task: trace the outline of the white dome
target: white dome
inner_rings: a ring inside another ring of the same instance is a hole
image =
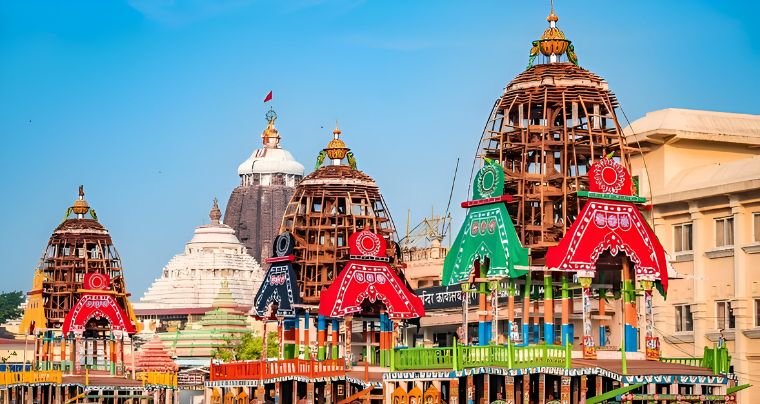
[[[251,174],[272,174],[279,173],[303,176],[304,172],[304,166],[295,160],[291,153],[284,149],[280,148],[275,148],[263,147],[258,149],[245,161],[238,167],[238,174],[241,176]]]
[[[203,248],[212,244],[219,247],[240,248],[242,244],[235,235],[235,230],[225,224],[212,224],[198,227],[196,229],[193,237],[187,245],[188,248]]]

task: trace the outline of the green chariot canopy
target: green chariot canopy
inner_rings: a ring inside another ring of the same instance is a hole
[[[504,194],[504,173],[502,167],[490,159],[486,159],[485,165],[478,171],[473,184],[473,200],[462,203],[462,207],[470,209],[455,240],[444,261],[442,281],[446,286],[467,281],[475,265],[475,261],[479,260],[481,266],[486,264],[485,258],[488,258],[487,268],[482,268],[489,278],[519,277],[527,274],[529,263],[529,249],[523,248],[518,237],[511,219],[507,211],[505,203],[511,201],[511,197]]]

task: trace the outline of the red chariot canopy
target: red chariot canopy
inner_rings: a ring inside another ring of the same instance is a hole
[[[379,300],[386,306],[386,312],[391,319],[403,319],[416,318],[424,316],[424,307],[421,299],[410,291],[388,263],[386,243],[383,237],[369,231],[365,230],[351,235],[349,242],[351,258],[329,288],[321,293],[320,299],[319,314],[328,317],[342,317],[363,311],[361,306],[365,299],[373,303]]]
[[[657,237],[635,205],[642,198],[634,197],[630,175],[623,166],[611,159],[600,159],[592,165],[589,172],[590,185],[587,194],[589,198],[579,215],[558,245],[548,249],[546,257],[546,267],[572,271],[596,271],[596,262],[601,254],[608,250],[614,255],[622,251],[632,260],[637,278],[661,281],[663,291],[667,291],[668,276],[665,252]]]
[[[104,318],[109,322],[112,331],[124,331],[131,335],[137,332],[130,318],[114,297],[110,293],[111,278],[106,274],[86,273],[83,280],[83,287],[85,291],[72,309],[65,317],[62,329],[64,336],[71,331],[80,332],[84,331],[87,324],[92,318],[99,319]]]

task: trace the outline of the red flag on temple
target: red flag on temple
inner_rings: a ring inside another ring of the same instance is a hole
[[[272,100],[273,96],[273,92],[271,90],[266,96],[264,100],[264,104],[265,103]]]

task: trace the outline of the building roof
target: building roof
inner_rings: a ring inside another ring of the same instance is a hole
[[[760,188],[760,155],[725,163],[717,163],[684,170],[675,176],[667,185],[668,194],[655,196],[654,202],[658,204],[726,194]]]
[[[760,145],[760,115],[671,108],[646,113],[644,117],[636,120],[623,130],[629,144],[633,142],[647,142],[662,143],[671,138],[710,141],[714,141],[752,145]]]

